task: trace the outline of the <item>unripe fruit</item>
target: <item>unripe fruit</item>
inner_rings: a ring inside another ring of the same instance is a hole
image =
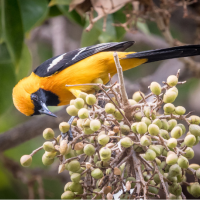
[[[176,176],[177,176],[182,173],[182,171],[178,164],[176,164],[172,165],[169,169],[169,174],[171,177]]]
[[[136,128],[138,133],[142,135],[146,133],[147,131],[147,126],[144,122],[140,122],[138,123]]]
[[[72,183],[73,182],[69,182],[67,183],[66,183],[64,187],[64,191],[66,191],[70,190],[69,187]]]
[[[177,121],[174,119],[172,119],[168,121],[169,126],[168,130],[170,131],[177,125]]]
[[[76,155],[74,150],[71,149],[71,145],[68,145],[67,152],[66,150],[65,158],[70,158]]]
[[[175,92],[178,96],[178,90],[175,86],[171,88],[167,91],[170,91]]]
[[[162,129],[167,130],[168,130],[169,126],[169,125],[166,119],[161,119],[162,127]]]
[[[75,151],[77,155],[80,155],[84,153],[83,149],[79,150],[77,150]]]
[[[183,155],[185,157],[189,159],[192,159],[194,156],[194,152],[192,148],[188,147],[187,148],[185,151],[187,153]]]
[[[29,167],[31,165],[32,161],[32,156],[28,155],[23,155],[20,160],[21,165],[24,167]]]
[[[131,130],[135,133],[137,133],[137,124],[139,123],[133,123],[131,126]]]
[[[75,192],[82,193],[83,189],[81,184],[79,183],[72,182],[72,184],[70,184],[69,189],[73,192]]]
[[[74,199],[75,195],[72,191],[66,191],[61,195],[61,199]]]
[[[136,101],[132,99],[128,99],[130,105],[134,105],[138,103]]]
[[[46,128],[43,132],[43,138],[47,140],[49,140],[53,139],[55,135],[53,130],[50,128]]]
[[[77,173],[73,173],[70,178],[71,178],[71,181],[76,183],[80,183],[79,182],[81,178],[81,174]]]
[[[43,154],[42,159],[42,163],[46,166],[50,165],[54,162],[54,158],[52,159],[47,158],[45,155],[46,154]]]
[[[119,110],[115,110],[115,113],[114,111],[113,116],[118,120],[122,120],[123,118],[122,113],[121,115],[120,111],[124,114],[125,114],[123,110],[121,108],[119,112]]]
[[[66,108],[67,113],[71,116],[77,116],[78,115],[78,111],[80,111],[73,105],[71,105]]]
[[[178,115],[184,115],[186,111],[186,109],[185,108],[181,106],[177,106],[175,109],[175,113]]]
[[[90,128],[89,127],[85,127],[83,130],[84,134],[89,135],[95,132],[96,131],[94,131]]]
[[[166,103],[170,103],[174,102],[177,96],[177,93],[176,93],[172,91],[169,91],[169,90],[164,94],[163,98],[163,102]]]
[[[181,124],[177,124],[177,126],[179,126],[182,130],[182,135],[185,134],[186,130],[185,126],[184,125],[180,123]]]
[[[160,136],[163,137],[163,138],[168,140],[170,137],[168,131],[164,130],[165,129],[160,129]]]
[[[140,122],[143,116],[142,112],[138,112],[134,114],[134,117],[135,121]]]
[[[151,138],[152,137],[148,136],[145,135],[141,137],[140,142],[142,146],[147,146],[151,145]]]
[[[120,130],[122,134],[127,135],[130,133],[130,129],[128,125],[120,125]]]
[[[94,169],[91,173],[91,176],[96,179],[99,179],[103,177],[103,172],[98,168]]]
[[[63,133],[65,133],[69,131],[70,127],[69,123],[65,122],[63,122],[59,124],[59,130]]]
[[[98,136],[98,143],[104,146],[108,143],[110,139],[108,135],[103,134],[103,135]]]
[[[80,164],[77,160],[73,160],[68,163],[66,163],[67,168],[69,171],[76,172],[80,169]]]
[[[178,81],[178,80],[177,76],[173,75],[170,75],[167,79],[167,84],[172,87],[177,85]]]
[[[91,156],[95,153],[95,149],[93,145],[89,144],[85,145],[84,149],[84,153],[89,156]]]
[[[157,125],[159,128],[160,130],[162,127],[162,123],[160,119],[156,119],[151,123]]]
[[[173,199],[178,200],[182,200],[182,197],[180,196],[176,196],[172,194],[169,194],[169,198],[170,200]]]
[[[156,156],[162,155],[161,154],[160,148],[156,145],[151,145],[150,144],[149,149],[153,150],[156,154]]]
[[[57,151],[47,152],[46,150],[45,154],[46,158],[51,159],[55,158],[56,154],[57,156]]]
[[[139,91],[136,92],[133,94],[132,99],[135,100],[136,102],[139,102],[140,100],[142,100],[142,96],[145,97],[145,95],[142,92],[139,92]],[[141,96],[142,93],[142,96]],[[141,94],[140,93],[141,93]]]
[[[102,84],[103,84],[103,80],[100,78],[96,78],[93,82],[93,83]],[[97,91],[101,90],[100,89],[99,86],[93,86],[93,88]]]
[[[84,100],[85,103],[86,101],[86,97],[88,94],[84,92],[80,92],[80,95],[79,93],[78,98],[80,98]]]
[[[111,155],[111,151],[108,147],[104,147],[100,149],[102,150],[99,151],[100,156],[106,159],[110,159]]]
[[[169,165],[173,165],[177,163],[178,158],[176,154],[171,154],[169,155],[168,155],[166,159],[166,163]]]
[[[191,147],[195,144],[196,140],[195,136],[193,135],[187,135],[184,140],[184,144],[189,147]]]
[[[67,141],[66,140],[62,140],[60,143],[60,153],[63,155],[67,154],[68,146]]]
[[[81,108],[78,112],[78,117],[82,119],[84,119],[88,118],[89,114],[88,110],[85,108]]]
[[[158,95],[161,93],[161,88],[160,84],[156,82],[152,82],[150,85],[150,90],[151,90],[153,94]]]
[[[149,107],[145,107],[144,109],[144,113],[147,118],[150,118],[150,115],[152,119],[156,119],[156,114],[155,110],[150,110],[150,108]]]
[[[147,126],[147,127],[151,124],[151,120],[149,118],[145,117],[143,117],[141,121],[145,123]]]
[[[50,152],[55,150],[55,148],[52,142],[44,142],[43,145],[43,149],[46,151]]]
[[[200,121],[200,117],[195,115],[193,115],[188,118],[186,119],[190,122],[188,123],[199,125]]]
[[[105,112],[108,114],[113,114],[114,113],[116,109],[115,106],[111,103],[107,103],[105,106]]]
[[[198,164],[191,164],[190,163],[189,168],[195,169],[193,170],[198,170],[200,167]]]
[[[182,135],[182,129],[178,126],[177,126],[173,128],[171,132],[171,135],[172,137],[177,139],[181,137]]]
[[[85,103],[83,99],[81,98],[76,98],[74,101],[74,106],[78,109],[79,109],[83,108]]]
[[[169,192],[177,196],[181,195],[182,191],[182,189],[181,185],[177,183],[173,183],[172,185],[169,185]]]
[[[160,178],[158,174],[155,174],[153,178],[154,182],[157,184],[161,183],[160,182]]]
[[[175,107],[172,103],[168,103],[166,104],[165,104],[163,108],[165,110],[163,111],[169,114],[173,113],[175,109]]]
[[[75,101],[75,99],[71,99],[73,100],[70,100],[70,105],[74,105]]]
[[[75,144],[74,149],[75,150],[81,150],[85,147],[84,146],[82,142],[79,142]]]
[[[196,136],[200,136],[200,126],[199,126],[195,124],[192,124],[189,126],[189,130],[192,135]]]
[[[146,160],[151,161],[152,161],[156,158],[156,154],[153,150],[149,149],[148,149],[145,154],[145,156]]]
[[[170,138],[167,142],[167,146],[170,148],[175,148],[177,145],[177,140],[174,138]]]
[[[187,169],[189,165],[188,159],[182,156],[179,156],[178,161],[178,165],[183,169]]]
[[[126,148],[127,148],[133,145],[133,141],[128,137],[124,137],[126,138],[121,139],[121,146],[125,147]]]
[[[196,198],[198,198],[200,195],[200,186],[198,182],[196,182],[192,184],[190,190],[192,195]]]
[[[152,125],[149,125],[148,130],[149,134],[154,136],[158,135],[160,131],[158,126],[154,124],[150,124]]]
[[[200,168],[196,170],[196,175],[199,180],[200,178]]]
[[[90,123],[90,126],[91,130],[96,131],[100,129],[101,125],[100,121],[96,119],[94,121],[93,119]]]
[[[86,103],[89,105],[94,105],[95,104],[97,99],[96,99],[95,95],[91,94],[90,94],[86,96]]]

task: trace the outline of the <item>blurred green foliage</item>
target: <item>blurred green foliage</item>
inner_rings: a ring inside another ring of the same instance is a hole
[[[31,72],[33,59],[26,43],[25,39],[29,37],[30,31],[52,17],[60,15],[64,15],[73,23],[77,24],[83,28],[81,39],[81,46],[88,46],[97,43],[122,41],[125,33],[125,28],[113,26],[116,23],[124,23],[126,19],[123,8],[114,13],[107,16],[106,30],[103,32],[103,18],[94,24],[93,28],[88,33],[84,29],[89,25],[89,20],[82,17],[74,10],[69,13],[69,4],[73,1],[71,0],[0,0],[0,89],[0,132],[3,132],[16,125],[23,122],[29,118],[21,115],[14,107],[12,101],[12,90],[16,83]],[[14,199],[21,198],[27,198],[28,192],[26,186],[12,176],[11,172],[0,163],[0,198]],[[40,136],[7,151],[3,154],[18,163],[21,156],[26,152],[28,153],[42,145],[43,140]],[[58,199],[63,190],[63,184],[58,180],[49,178],[45,178],[43,181],[46,198]],[[158,67],[158,63],[151,65],[153,67],[146,66],[140,67],[125,72],[125,76],[132,80],[144,76],[151,74]],[[160,36],[161,34],[154,22],[143,23],[139,22],[136,27],[146,34],[156,34]],[[52,50],[46,45],[38,43],[37,49],[39,57],[39,61],[41,63],[52,56]],[[179,97],[178,101],[187,101],[184,93],[189,91],[199,80],[193,79],[180,86],[179,92]],[[34,156],[34,161],[31,168],[39,167],[44,169],[41,159],[43,153],[42,151],[35,155]],[[180,39],[182,34],[176,28],[172,28],[172,32],[175,37]],[[148,46],[137,46],[137,43],[132,50],[147,50]]]

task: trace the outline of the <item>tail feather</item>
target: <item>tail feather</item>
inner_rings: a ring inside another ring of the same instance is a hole
[[[126,55],[126,57],[122,59],[139,58],[145,58],[149,60],[145,63],[147,63],[169,59],[176,58],[192,56],[200,55],[200,45],[189,45],[185,46],[179,46],[170,48],[153,50],[146,51],[130,54]]]

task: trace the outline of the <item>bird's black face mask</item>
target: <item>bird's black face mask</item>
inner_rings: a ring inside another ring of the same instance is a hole
[[[44,91],[45,90],[39,89],[38,91],[32,94],[31,95],[31,100],[33,101],[34,107],[34,114],[32,115],[37,115],[44,114],[54,117],[58,117],[50,111],[49,110],[47,107],[47,101],[48,97]]]

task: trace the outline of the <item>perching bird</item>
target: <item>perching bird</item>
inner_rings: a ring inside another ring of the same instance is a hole
[[[200,55],[200,45],[195,45],[181,46],[163,49],[154,50],[139,52],[123,52],[135,43],[132,41],[127,41],[125,42],[100,44],[82,48],[51,58],[43,63],[34,70],[31,75],[21,80],[13,89],[13,101],[16,108],[22,113],[28,116],[41,114],[45,114],[56,117],[53,113],[48,110],[47,106],[60,106],[69,104],[70,100],[78,96],[80,92],[92,93],[94,90],[92,86],[87,86],[67,87],[64,85],[69,85],[91,83],[97,78],[101,78],[105,85],[109,80],[108,73],[112,76],[117,73],[113,57],[113,52],[117,51],[123,71],[133,68],[142,64],[157,61],[174,58]]]

